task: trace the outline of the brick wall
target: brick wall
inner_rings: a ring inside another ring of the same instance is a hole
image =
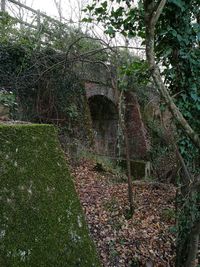
[[[132,93],[126,93],[125,97],[126,105],[126,110],[125,119],[127,130],[130,148],[131,159],[142,159],[146,160],[148,156],[149,147],[149,143],[144,125],[141,117],[140,108],[136,95]],[[85,82],[86,95],[87,99],[98,95],[103,96],[110,100],[116,105],[116,99],[111,88],[107,86],[91,82]],[[117,138],[116,131],[116,127],[110,126],[108,125],[109,121],[105,122],[106,128],[109,133],[104,134],[105,138],[112,137],[113,139],[113,130],[115,133],[115,138]],[[108,151],[106,147],[102,147],[107,143],[107,140],[101,140],[101,142],[95,140],[98,145],[102,144],[100,149],[99,147],[97,152],[101,152],[104,151],[107,155],[106,151]],[[94,126],[97,125],[97,121],[93,123],[94,130],[97,130],[97,127]],[[114,150],[112,154],[111,150],[109,153],[111,157],[115,154]],[[113,122],[111,119],[110,121],[111,125]],[[101,133],[100,136],[104,136]],[[113,143],[117,143],[114,140]],[[107,111],[108,113],[109,107]],[[98,104],[101,105],[101,103]],[[116,110],[117,113],[117,107]]]
[[[145,128],[141,117],[140,108],[136,95],[132,93],[126,93],[125,97],[126,105],[126,110],[125,119],[129,141],[131,158],[136,159],[147,159],[149,148],[149,144]]]

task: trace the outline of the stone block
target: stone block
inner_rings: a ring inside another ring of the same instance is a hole
[[[4,119],[8,120],[9,118],[10,111],[9,107],[5,106],[0,104],[0,119],[2,119],[6,120]]]

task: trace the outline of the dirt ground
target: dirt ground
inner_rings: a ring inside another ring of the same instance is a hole
[[[174,266],[175,252],[175,238],[174,234],[175,226],[175,221],[174,202],[176,189],[173,185],[167,184],[162,184],[153,182],[135,181],[133,185],[135,208],[135,212],[131,219],[128,216],[128,201],[127,197],[128,193],[126,181],[119,181],[119,178],[112,174],[105,171],[95,171],[95,167],[93,161],[82,160],[79,165],[73,168],[73,174],[75,178],[75,183],[86,217],[92,237],[96,244],[103,266],[108,267],[136,267],[140,266],[151,267],[161,267]]]

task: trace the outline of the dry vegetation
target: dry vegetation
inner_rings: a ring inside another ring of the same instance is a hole
[[[75,177],[76,188],[85,212],[90,231],[94,239],[100,255],[104,267],[145,266],[174,266],[175,252],[175,237],[173,233],[175,222],[174,202],[176,189],[171,185],[167,185],[149,182],[136,182],[133,187],[136,207],[134,215],[131,219],[127,218],[128,203],[127,196],[127,183],[119,182],[113,182],[118,178],[107,172],[97,172],[94,167],[96,163],[86,160],[82,160],[79,165],[72,169]]]

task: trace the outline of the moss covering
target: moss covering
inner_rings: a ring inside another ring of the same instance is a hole
[[[137,179],[144,179],[148,178],[148,177],[150,173],[150,167],[149,162],[141,160],[132,160],[130,161],[131,167],[131,172],[133,179],[133,180]],[[119,161],[118,159],[118,164],[124,169],[126,170],[127,168],[127,163],[125,159],[120,159]]]
[[[0,266],[7,267],[79,267],[101,266],[93,243],[89,236],[88,231],[74,185],[67,168],[63,153],[60,148],[55,127],[48,125],[28,125],[14,125],[10,126],[4,125],[0,126],[0,198],[1,202],[0,209]]]

